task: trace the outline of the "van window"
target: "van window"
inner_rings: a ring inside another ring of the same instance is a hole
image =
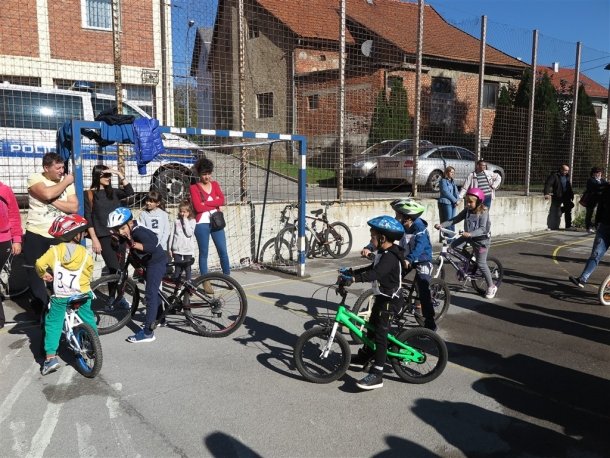
[[[83,119],[84,115],[82,97],[59,94],[31,92],[14,90],[0,89],[0,126],[12,128],[39,129],[57,130],[66,120],[75,119]]]
[[[111,110],[116,104],[115,100],[109,99],[105,99],[94,97],[93,96],[92,100],[94,116],[95,117],[102,112],[107,110]],[[133,115],[137,119],[142,117],[142,115],[132,107],[124,102],[123,105],[123,115]]]

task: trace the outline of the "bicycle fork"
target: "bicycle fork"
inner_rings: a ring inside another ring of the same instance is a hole
[[[82,323],[82,320],[78,316],[76,312],[72,311],[66,313],[63,325],[63,332],[65,336],[67,342],[74,352],[83,356],[85,356],[84,352],[79,343],[73,331],[75,327]]]
[[[321,354],[321,358],[323,359],[327,358],[332,346],[337,331],[339,327],[339,322],[335,321],[331,330],[330,336],[325,345],[322,349]]]

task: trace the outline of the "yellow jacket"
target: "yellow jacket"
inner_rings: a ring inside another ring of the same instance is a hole
[[[56,261],[54,248],[56,248],[61,261],[61,265],[65,268],[69,270],[77,271],[80,267],[86,257],[87,257],[80,280],[80,291],[84,293],[91,291],[90,284],[92,278],[94,265],[93,258],[82,245],[71,243],[60,243],[60,244],[50,248],[36,261],[35,266],[38,276],[42,277],[48,268],[53,269]],[[66,259],[69,254],[67,248],[68,244],[73,251],[71,258]]]

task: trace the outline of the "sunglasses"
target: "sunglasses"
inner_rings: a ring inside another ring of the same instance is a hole
[[[101,173],[101,178],[110,178],[112,177],[112,173],[103,173],[102,175]]]

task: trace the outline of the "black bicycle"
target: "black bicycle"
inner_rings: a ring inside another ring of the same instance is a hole
[[[0,270],[0,295],[5,299],[17,297],[28,291],[29,286],[24,265],[24,260],[23,255],[16,255],[10,254],[6,261]]]

